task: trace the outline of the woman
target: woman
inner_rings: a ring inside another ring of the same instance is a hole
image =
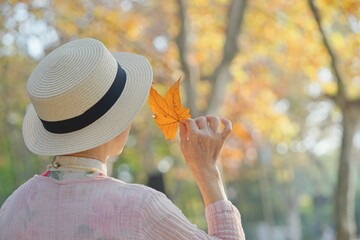
[[[200,189],[204,202],[209,235],[190,223],[177,207],[168,200],[165,195],[142,185],[128,184],[107,176],[105,163],[109,157],[119,155],[127,140],[131,124],[146,99],[152,80],[152,69],[146,59],[139,55],[128,53],[110,53],[101,42],[94,39],[79,39],[71,42],[57,48],[43,59],[34,70],[27,82],[27,91],[32,103],[25,116],[23,124],[23,135],[27,147],[36,154],[56,156],[47,172],[40,176],[36,175],[24,184],[9,197],[0,210],[0,233],[1,239],[173,239],[245,239],[238,210],[227,200],[216,163],[222,145],[231,130],[231,123],[225,119],[220,120],[214,116],[207,116],[188,120],[180,124],[181,151]],[[224,125],[223,130],[219,131],[220,122]]]

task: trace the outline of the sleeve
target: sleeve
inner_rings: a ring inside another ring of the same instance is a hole
[[[245,240],[245,237],[241,223],[239,211],[228,201],[220,201],[210,205],[205,210],[206,218],[209,228],[209,234],[198,228],[188,220],[176,206],[163,194],[157,191],[156,193],[152,194],[145,200],[144,207],[142,210],[142,217],[141,221],[142,225],[142,231],[144,239],[170,239],[174,240],[205,239],[243,240]]]

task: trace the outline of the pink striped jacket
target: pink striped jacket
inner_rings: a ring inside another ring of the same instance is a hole
[[[208,224],[208,234],[194,226],[169,199],[163,194],[145,186],[136,184],[128,184],[116,179],[105,176],[100,176],[89,178],[65,180],[57,180],[49,177],[36,175],[15,191],[7,200],[0,209],[0,239],[5,240],[29,239],[40,240],[57,239],[61,240],[86,239],[102,240],[123,239],[169,239],[173,240],[182,239],[186,240],[193,239],[245,239],[239,212],[229,201],[220,201],[207,206],[205,210],[206,220]]]

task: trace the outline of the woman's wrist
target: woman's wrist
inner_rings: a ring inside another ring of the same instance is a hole
[[[225,200],[227,199],[224,188],[220,173],[217,167],[215,167],[210,170],[209,169],[205,170],[199,170],[195,173],[193,173],[198,186],[202,195],[205,205],[206,206],[218,201]]]
[[[189,168],[194,175],[214,175],[218,170],[216,164],[208,165],[210,164],[203,164],[201,163],[206,163],[206,161],[202,162],[196,161],[197,160],[193,161],[196,163],[192,164],[187,164]]]

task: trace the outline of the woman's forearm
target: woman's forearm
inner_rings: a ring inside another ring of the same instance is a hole
[[[227,196],[226,196],[224,187],[219,170],[217,169],[219,168],[214,168],[213,170],[209,171],[210,170],[194,173],[193,174],[194,176],[201,193],[205,204],[205,206],[207,206],[218,201],[225,200],[227,200]]]
[[[222,239],[246,239],[242,228],[240,215],[238,211],[227,199],[219,170],[216,163],[219,158],[219,154],[225,140],[230,133],[232,128],[229,120],[223,118],[222,120],[215,116],[207,116],[188,120],[180,124],[180,145],[184,158],[196,181],[202,195],[205,205],[206,218],[209,229],[209,235]],[[221,122],[224,128],[219,127]]]

